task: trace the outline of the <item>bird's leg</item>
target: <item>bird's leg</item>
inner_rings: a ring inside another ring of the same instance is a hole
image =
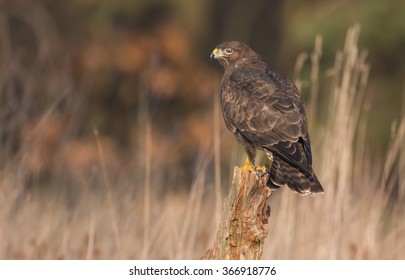
[[[263,171],[263,175],[269,174],[270,172],[270,171],[272,164],[273,160],[273,156],[271,152],[267,150],[265,150],[266,156],[266,161],[263,167],[264,173]]]
[[[247,157],[244,164],[241,168],[247,170],[251,171],[249,172],[254,172],[255,174],[259,176],[263,176],[269,173],[266,167],[264,166],[259,166],[257,167],[254,162],[253,162]]]
[[[267,161],[266,164],[261,166],[255,167],[255,170],[254,170],[257,175],[263,176],[269,173],[269,169],[266,167]]]
[[[254,162],[251,160],[249,156],[246,159],[244,164],[242,168],[243,168],[255,173],[257,175],[262,177],[270,173],[270,170],[273,159],[272,153],[266,150],[266,160],[265,164],[260,166],[256,166]]]
[[[239,143],[240,143],[244,146],[247,156],[247,157],[243,166],[242,165],[242,169],[249,170],[250,172],[254,172],[257,173],[256,171],[255,158],[256,154],[256,150],[254,146],[253,146],[249,143],[246,140],[240,133],[237,133],[236,136],[237,139]]]
[[[266,175],[270,173],[270,170],[272,162],[269,158],[267,158],[265,164],[262,166],[259,167],[263,169],[261,169],[262,171],[262,176]]]
[[[242,165],[242,169],[249,170],[250,172],[254,172],[255,174],[259,176],[263,176],[263,172],[267,169],[263,166],[256,167],[255,162],[256,150],[254,146],[253,146],[245,140],[241,134],[236,134],[238,141],[244,146],[247,156],[247,157],[243,166]]]

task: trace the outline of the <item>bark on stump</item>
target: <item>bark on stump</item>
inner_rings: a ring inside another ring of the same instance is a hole
[[[234,172],[232,186],[229,194],[225,201],[220,226],[213,246],[209,248],[202,259],[226,259],[237,260],[241,259],[252,260],[260,259],[263,249],[264,242],[268,232],[268,221],[270,214],[270,207],[267,203],[267,199],[272,193],[270,189],[265,186],[268,179],[268,175],[261,177],[250,171],[244,168],[235,167]]]

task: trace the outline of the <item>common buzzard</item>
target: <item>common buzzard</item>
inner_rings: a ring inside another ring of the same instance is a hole
[[[312,168],[312,156],[305,112],[303,101],[300,93],[296,86],[286,77],[278,73],[266,64],[259,55],[243,43],[232,41],[219,44],[211,54],[211,59],[216,59],[225,69],[220,87],[221,93],[221,104],[224,120],[227,127],[236,137],[239,143],[244,147],[252,166],[256,171],[255,159],[256,149],[264,150],[272,163],[269,172],[268,186],[274,190],[285,184],[292,190],[302,195],[323,193],[323,189]]]

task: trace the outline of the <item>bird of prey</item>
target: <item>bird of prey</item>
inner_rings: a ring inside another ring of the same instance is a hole
[[[269,173],[268,188],[277,189],[285,185],[297,193],[302,195],[323,193],[323,189],[312,168],[312,156],[308,131],[306,115],[302,98],[298,89],[288,78],[278,73],[265,63],[259,55],[246,45],[240,42],[230,41],[218,45],[211,54],[211,59],[216,59],[225,69],[220,88],[222,112],[226,126],[235,136],[238,142],[244,147],[253,168],[256,172],[255,157],[257,149],[264,150],[271,165],[270,169],[265,171]]]

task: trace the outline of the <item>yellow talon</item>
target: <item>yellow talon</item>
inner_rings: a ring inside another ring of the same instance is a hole
[[[241,170],[247,170],[251,172],[253,172],[262,171],[262,172],[266,170],[266,167],[264,166],[260,166],[256,167],[256,170],[254,167],[251,163],[248,157],[247,157],[243,166],[240,167]]]
[[[266,171],[266,167],[263,165],[261,166],[257,166],[256,169],[258,171],[262,171],[260,172]]]
[[[255,170],[250,161],[248,157],[247,157],[244,164],[241,168],[243,170],[247,170],[252,172],[255,171]]]

